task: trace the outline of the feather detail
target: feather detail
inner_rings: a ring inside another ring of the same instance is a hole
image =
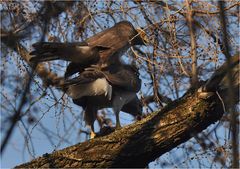
[[[90,83],[74,85],[70,85],[68,88],[67,93],[72,99],[78,99],[84,96],[93,96],[102,95],[104,94],[110,98],[111,98],[112,87],[111,86],[107,81],[105,78],[100,78]]]

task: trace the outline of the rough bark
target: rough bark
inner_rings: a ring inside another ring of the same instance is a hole
[[[56,151],[51,154],[44,154],[43,156],[33,160],[30,162],[15,167],[20,168],[65,168],[69,167],[90,168],[109,168],[116,167],[120,168],[125,167],[144,167],[149,163],[168,151],[185,142],[221,118],[224,112],[222,99],[218,94],[225,94],[225,85],[224,80],[226,73],[224,65],[216,71],[202,90],[190,92],[185,95],[181,98],[170,103],[160,111],[151,114],[142,120],[130,125],[126,126],[121,129],[114,132],[107,136],[97,138],[68,147],[62,150]],[[239,58],[237,55],[232,58],[232,67],[235,77],[239,77]],[[238,90],[239,87],[239,79],[235,78],[235,85]],[[209,91],[212,87],[211,83],[215,83],[218,87],[213,89],[215,91]],[[217,89],[222,91],[217,94]]]
[[[154,160],[158,157],[174,148],[180,144],[183,143],[192,137],[197,133],[205,129],[206,127],[220,119],[223,113],[222,104],[219,99],[215,94],[207,98],[202,99],[198,97],[198,93],[189,94],[180,99],[173,102],[167,106],[161,111],[153,113],[144,119],[131,125],[125,127],[107,136],[98,138],[81,143],[50,154],[46,154],[28,163],[16,167],[25,168],[37,168],[41,167],[54,168],[76,167],[87,168],[132,167],[145,167],[150,162]]]

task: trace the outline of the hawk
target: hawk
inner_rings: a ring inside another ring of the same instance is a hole
[[[73,99],[73,103],[77,105],[82,107],[84,111],[84,120],[86,123],[90,128],[90,137],[91,139],[95,137],[94,127],[94,123],[97,117],[97,114],[98,110],[105,108],[113,108],[113,103],[112,101],[107,99],[104,95],[99,95],[101,96],[87,96],[77,99]],[[136,119],[141,118],[142,114],[142,104],[140,100],[138,98],[136,94],[135,94],[134,98],[129,102],[122,106],[121,111],[127,113],[131,115]],[[113,94],[116,95],[115,90],[114,90]],[[100,126],[101,129],[104,126]],[[120,126],[116,127],[119,128]],[[119,123],[120,125],[120,120]]]
[[[135,29],[131,23],[127,21],[121,21],[112,27],[105,30],[87,39],[83,42],[64,43],[48,42],[39,42],[32,45],[36,49],[30,53],[33,57],[29,60],[32,62],[41,62],[60,59],[61,60],[71,61],[69,65],[66,70],[65,77],[68,77],[89,66],[93,64],[97,64],[101,67],[107,66],[111,64],[119,61],[120,56],[127,51],[129,47],[136,45],[146,45],[147,39],[145,32],[141,29]]]
[[[91,128],[91,137],[94,137],[94,128],[93,124],[96,118],[97,109],[111,107],[116,115],[116,127],[120,128],[119,112],[124,109],[126,112],[135,116],[139,106],[139,101],[136,94],[141,88],[141,81],[137,69],[133,66],[122,64],[120,60],[121,55],[132,46],[137,45],[144,45],[147,41],[145,32],[141,29],[135,29],[131,23],[127,21],[122,21],[107,29],[87,39],[83,42],[64,43],[46,42],[40,42],[33,44],[35,50],[30,53],[33,57],[29,60],[35,63],[54,60],[63,60],[70,61],[65,73],[65,81],[61,86],[65,88],[68,95],[72,98],[74,103],[85,108],[85,118],[86,122]],[[76,73],[80,73],[78,77],[69,79],[68,77]],[[96,66],[91,66],[95,64]]]
[[[94,122],[96,119],[97,110],[104,108],[112,108],[116,116],[116,129],[121,127],[120,123],[119,114],[121,110],[134,116],[141,116],[141,104],[139,100],[135,94],[140,90],[141,86],[141,81],[139,77],[139,73],[135,67],[131,65],[117,64],[112,64],[104,69],[100,70],[93,68],[92,70],[91,68],[84,71],[77,77],[72,79],[66,80],[64,84],[61,85],[66,89],[66,93],[72,98],[74,103],[80,106],[85,110],[84,117],[86,124],[90,126],[91,132],[91,138],[95,137],[94,126]]]

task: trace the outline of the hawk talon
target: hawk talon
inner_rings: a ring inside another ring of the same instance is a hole
[[[117,124],[116,125],[115,129],[117,130],[121,129],[121,125],[119,123]]]
[[[96,137],[96,133],[92,131],[90,133],[90,139],[94,139]]]

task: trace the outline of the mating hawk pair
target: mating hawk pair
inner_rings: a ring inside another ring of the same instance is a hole
[[[121,110],[135,116],[141,115],[142,111],[141,103],[136,94],[141,89],[141,81],[139,78],[138,70],[133,66],[124,64],[120,61],[120,57],[132,46],[137,45],[144,45],[147,39],[143,29],[135,29],[131,23],[126,21],[123,21],[116,24],[112,27],[101,32],[87,39],[83,42],[67,43],[44,42],[40,42],[33,44],[35,50],[29,54],[33,55],[30,61],[35,63],[54,60],[63,60],[70,61],[65,73],[65,82],[61,85],[66,89],[66,93],[72,98],[74,103],[82,107],[85,111],[84,116],[87,125],[91,126],[91,138],[95,137],[94,128],[94,121],[96,120],[97,110],[104,108],[112,108],[116,116],[116,128],[120,127],[119,113]],[[79,76],[74,78],[68,78],[75,73],[79,73]]]

